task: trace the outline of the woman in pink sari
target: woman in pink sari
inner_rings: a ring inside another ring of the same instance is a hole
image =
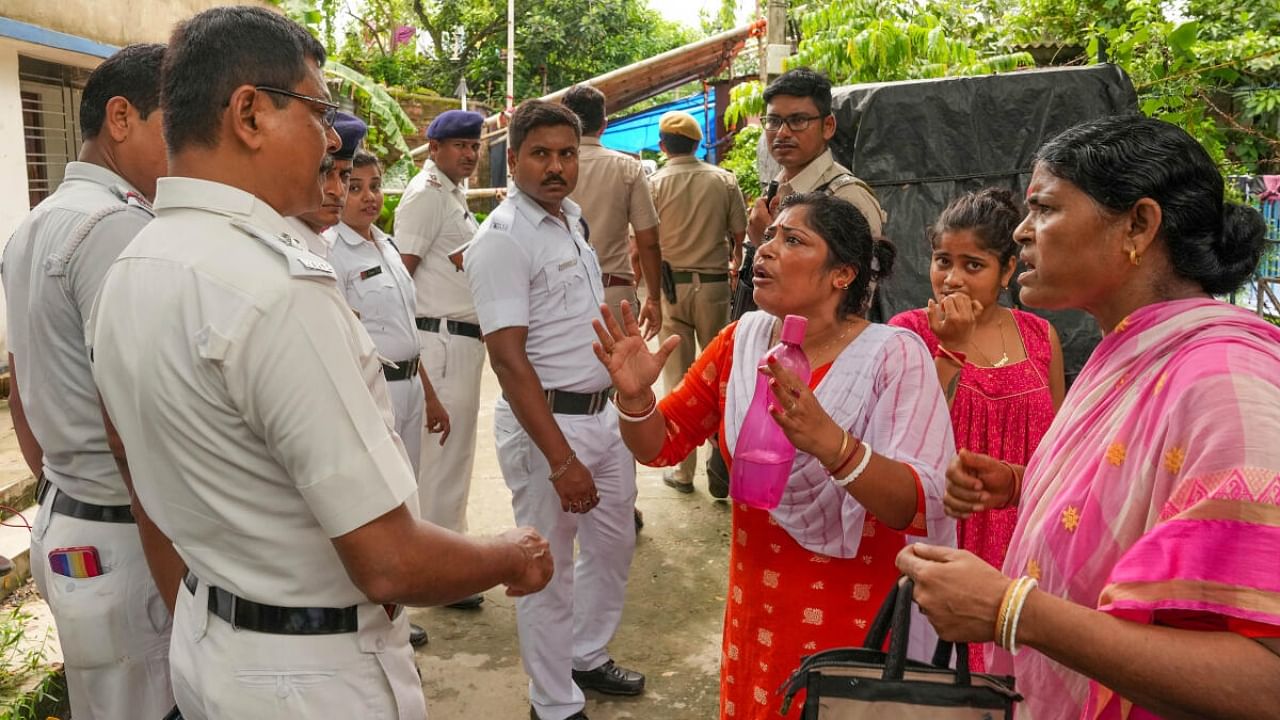
[[[1280,708],[1280,331],[1242,310],[1211,299],[1243,283],[1259,261],[1266,229],[1256,211],[1223,201],[1223,180],[1205,151],[1182,130],[1156,120],[1128,117],[1091,121],[1064,132],[1039,150],[1028,195],[1029,215],[1016,233],[1027,270],[1020,278],[1022,302],[1039,308],[1085,308],[1106,332],[1026,469],[962,451],[948,469],[947,512],[961,518],[988,508],[1017,506],[1019,518],[1002,574],[966,551],[912,544],[899,555],[899,567],[916,581],[915,597],[942,637],[958,641],[997,641],[990,669],[1014,674],[1025,699],[1019,720],[1178,717],[1276,718]]]

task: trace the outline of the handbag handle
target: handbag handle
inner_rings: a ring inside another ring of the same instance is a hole
[[[901,681],[904,675],[907,661],[906,656],[911,624],[910,609],[913,601],[914,583],[909,577],[899,582],[895,583],[882,604],[874,619],[863,644],[863,648],[880,651],[887,636],[889,643],[882,680]],[[971,684],[971,676],[968,647],[965,643],[955,644],[939,639],[931,664],[941,668],[948,668],[953,647],[956,655],[956,685],[966,686]]]

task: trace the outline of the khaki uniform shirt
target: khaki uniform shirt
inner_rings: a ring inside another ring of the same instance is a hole
[[[98,505],[129,505],[130,499],[109,448],[85,342],[85,324],[109,266],[153,216],[145,201],[125,180],[104,167],[84,162],[71,162],[57,191],[37,206],[19,226],[4,249],[2,273],[7,300],[8,346],[15,359],[18,383],[27,420],[44,453],[43,470],[55,487],[76,499]]]
[[[725,273],[728,268],[732,246],[732,236],[745,231],[747,220],[745,203],[735,177],[732,173],[700,160],[693,156],[681,156],[670,159],[667,165],[650,178],[654,201],[662,225],[661,246],[662,257],[673,269],[712,273]]]
[[[608,372],[593,354],[592,343],[596,338],[590,321],[599,318],[599,305],[605,301],[601,273],[595,252],[586,242],[581,231],[581,210],[569,199],[561,204],[567,223],[555,217],[529,197],[517,190],[492,212],[465,253],[464,265],[476,302],[481,328],[487,334],[509,327],[527,327],[526,353],[544,388],[589,393],[606,389],[611,383]]]
[[[783,198],[790,194],[812,192],[829,183],[828,190],[834,195],[850,202],[858,208],[867,219],[873,235],[882,235],[886,215],[874,195],[859,182],[852,179],[850,171],[834,161],[832,154],[828,149],[815,159],[789,182],[785,181],[781,172],[775,179],[779,182],[778,197]],[[841,175],[847,176],[843,182],[839,179]]]
[[[659,221],[643,168],[636,158],[602,147],[599,138],[583,136],[580,145],[578,182],[571,197],[580,207],[589,228],[589,242],[598,254],[600,267],[604,273],[634,280],[630,259],[629,226],[639,232],[658,226]]]
[[[372,342],[338,291],[332,267],[289,236],[286,220],[254,195],[220,183],[178,177],[159,180],[155,218],[108,271],[90,326],[95,380],[128,452],[137,497],[192,571],[203,581],[259,603],[298,607],[340,607],[369,602],[348,575],[331,542],[414,498],[417,483],[394,425],[382,368]],[[416,498],[407,506],[416,515]]]
[[[471,239],[478,227],[466,204],[465,193],[429,160],[408,185],[395,214],[395,239],[401,253],[422,258],[413,276],[415,286],[417,313],[422,316],[478,323],[466,275],[449,260],[449,255]]]

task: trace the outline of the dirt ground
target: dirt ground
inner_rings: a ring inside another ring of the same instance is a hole
[[[699,472],[696,494],[683,495],[663,485],[660,472],[641,467],[638,474],[639,506],[646,518],[633,561],[622,624],[609,650],[618,663],[647,674],[647,692],[638,698],[612,698],[588,692],[586,712],[594,720],[702,720],[717,717],[720,644],[727,573],[730,506],[707,495],[704,476]],[[414,611],[411,617],[429,631],[430,643],[417,652],[431,718],[481,718],[489,720],[522,720],[528,717],[528,680],[521,667],[516,632],[514,602],[499,590],[490,591],[481,610],[466,611],[437,608]],[[492,408],[499,391],[495,377],[485,374],[475,467],[468,516],[471,533],[490,534],[514,525],[509,492],[498,469],[493,440]]]

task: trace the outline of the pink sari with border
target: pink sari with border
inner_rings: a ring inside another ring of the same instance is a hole
[[[1197,619],[1275,628],[1280,638],[1280,330],[1244,310],[1209,299],[1190,299],[1145,306],[1118,324],[1094,351],[1026,470],[1019,520],[1004,567],[1007,576],[1032,575],[1046,592],[1136,622],[1180,626]],[[1025,699],[1018,712],[1019,720],[1136,719],[1156,716],[1029,648],[1015,658],[998,648],[987,658],[992,672],[1014,674]]]

